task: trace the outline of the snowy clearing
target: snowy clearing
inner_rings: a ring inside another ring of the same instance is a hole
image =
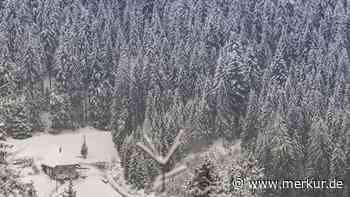
[[[80,163],[84,167],[89,168],[83,172],[88,176],[84,179],[79,179],[73,182],[75,190],[77,191],[77,197],[101,196],[106,197],[116,197],[120,196],[109,184],[102,181],[105,176],[105,172],[89,164],[99,161],[104,161],[109,162],[117,158],[117,153],[114,146],[110,132],[99,131],[91,128],[86,128],[57,135],[45,134],[41,134],[28,139],[22,140],[9,139],[8,142],[14,145],[15,151],[19,151],[15,156],[19,158],[24,157],[32,157],[36,166],[40,169],[40,173],[35,175],[31,173],[30,169],[22,169],[23,180],[30,182],[33,181],[35,187],[38,191],[39,197],[44,197],[55,196],[62,191],[67,188],[67,183],[59,187],[59,191],[52,195],[57,183],[49,178],[40,168],[42,162],[48,159],[54,159],[55,155],[54,152],[57,147],[61,147],[63,156],[60,160],[70,160],[73,158]],[[80,156],[80,151],[83,140],[83,136],[85,136],[88,147],[88,154],[87,159],[82,159]]]

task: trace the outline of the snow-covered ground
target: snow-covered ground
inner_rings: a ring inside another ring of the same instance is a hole
[[[104,173],[94,168],[90,167],[87,178],[74,181],[74,185],[73,187],[77,194],[77,197],[94,197],[98,196],[105,197],[121,197],[109,184],[102,181],[102,178],[105,177]],[[51,195],[54,197],[60,194],[68,188],[69,183],[67,181],[64,185],[60,186],[57,192],[55,192],[55,195]]]
[[[61,160],[69,160],[73,159],[84,165],[82,166],[90,168],[84,172],[88,176],[84,179],[80,179],[73,182],[77,193],[77,197],[93,197],[97,196],[110,197],[118,197],[120,196],[110,185],[103,182],[102,180],[106,173],[88,164],[97,161],[105,161],[109,162],[117,158],[117,153],[114,146],[110,132],[97,131],[97,130],[89,128],[85,128],[57,135],[45,134],[41,134],[25,140],[19,140],[9,139],[8,142],[14,145],[18,153],[15,157],[32,157],[36,166],[40,168],[41,163],[54,159],[59,154],[59,147],[61,147]],[[35,175],[23,173],[24,177],[23,179],[29,182],[32,181],[38,191],[39,197],[49,197],[53,190],[55,190],[57,183],[51,179],[40,169],[40,173]],[[86,137],[86,142],[88,146],[88,158],[84,160],[85,159],[80,158],[80,151],[84,136]],[[66,188],[66,184],[58,189]]]

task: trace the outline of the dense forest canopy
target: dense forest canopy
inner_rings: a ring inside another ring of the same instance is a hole
[[[350,183],[350,61],[350,2],[346,0],[132,0],[1,0],[0,8],[0,118],[8,135],[19,137],[43,130],[42,114],[49,114],[52,120],[52,129],[57,130],[89,126],[112,131],[123,165],[142,170],[126,170],[126,177],[132,182],[141,173],[153,171],[157,173],[149,158],[136,149],[135,142],[141,140],[141,132],[148,132],[162,152],[166,152],[180,128],[192,128],[189,141],[196,139],[223,138],[230,141],[240,138],[245,151],[254,155],[262,166],[267,177],[280,177],[291,178],[314,177],[324,178],[337,177]],[[144,187],[144,182],[136,182],[137,187]],[[140,164],[140,160],[148,162],[146,167]],[[181,153],[173,160],[180,160]]]

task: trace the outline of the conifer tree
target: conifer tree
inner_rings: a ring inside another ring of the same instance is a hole
[[[228,112],[224,112],[229,108],[234,109],[235,113],[243,112],[245,104],[244,102],[248,95],[248,91],[247,84],[244,77],[247,72],[247,69],[244,63],[243,53],[244,53],[241,43],[239,41],[231,40],[223,49],[220,57],[218,61],[218,65],[215,72],[215,84],[217,84],[217,91],[216,93],[217,97],[218,109],[223,113],[227,113],[222,116],[226,116]]]
[[[5,115],[4,128],[9,135],[15,138],[26,138],[31,136],[33,131],[32,126],[29,120],[29,114],[27,108],[24,104],[25,103],[18,102],[18,100],[10,100],[9,102],[5,103],[4,107],[5,111]]]
[[[240,127],[239,120],[245,110],[246,104],[246,100],[248,96],[248,83],[246,80],[245,75],[247,72],[247,68],[244,63],[243,51],[243,47],[239,41],[231,40],[228,44],[224,46],[221,55],[218,60],[218,64],[215,71],[214,79],[216,87],[214,96],[215,100],[215,108],[213,108],[217,111],[216,120],[216,125],[221,132],[217,134],[224,133],[226,137],[233,139],[240,135]]]
[[[331,155],[333,147],[333,144],[328,133],[326,124],[322,118],[315,117],[312,124],[308,146],[308,158],[307,162],[309,170],[308,174],[312,177],[325,178],[329,178],[330,174],[331,160]]]
[[[258,127],[258,118],[259,114],[258,105],[258,97],[255,92],[254,90],[251,90],[249,97],[249,103],[248,101],[246,116],[243,123],[243,131],[241,136],[242,138],[242,145],[245,147],[249,148],[254,147],[253,143],[254,144],[258,135],[259,130]]]
[[[282,34],[281,38],[273,58],[270,69],[271,69],[272,79],[277,81],[280,84],[284,84],[285,80],[286,81],[288,74],[288,70],[287,64],[284,57],[284,53],[286,49],[287,46],[286,45],[285,38],[286,40],[285,34]]]
[[[68,188],[63,195],[65,197],[76,197],[76,192],[73,187],[73,183],[71,179],[69,182]]]
[[[84,139],[81,149],[81,154],[84,159],[86,159],[88,154],[88,147],[86,143],[86,138],[84,135]]]
[[[331,155],[331,164],[330,168],[332,177],[334,177],[339,180],[344,180],[346,173],[347,170],[346,169],[347,164],[346,163],[346,155],[345,150],[341,147],[339,143],[336,143]]]
[[[261,82],[263,73],[263,69],[264,69],[263,65],[260,65],[261,63],[258,58],[259,52],[260,51],[253,49],[254,45],[249,43],[244,53],[244,64],[246,65],[247,69],[246,78],[249,78],[245,80],[249,84],[249,88],[250,90],[253,89],[258,92],[259,91],[260,91],[261,86]]]
[[[113,103],[111,111],[112,115],[110,128],[112,129],[113,139],[114,143],[117,145],[117,149],[120,150],[120,148],[124,141],[127,137],[128,133],[127,130],[130,129],[130,125],[129,106],[127,98],[115,98],[114,100],[113,98]]]
[[[35,189],[32,184],[27,184],[23,183],[20,176],[18,171],[12,167],[9,166],[10,161],[7,161],[7,157],[5,157],[5,162],[0,162],[0,183],[1,187],[0,192],[0,196],[6,196],[33,197],[37,197],[37,194]],[[3,153],[4,153],[9,156],[9,149],[13,147],[11,146],[0,142],[0,158]]]
[[[199,168],[195,169],[195,174],[190,183],[189,184],[189,194],[194,197],[213,197],[220,196],[221,191],[220,184],[219,186],[220,179],[216,173],[215,170],[216,170],[214,164],[213,166],[213,161],[210,160],[210,158],[205,158],[205,159]]]
[[[271,130],[273,137],[272,142],[271,140],[274,167],[272,173],[277,177],[291,178],[295,178],[298,167],[300,151],[301,150],[296,138],[295,134],[289,135],[285,120],[283,120],[280,113],[279,113],[274,116],[274,122],[270,130]]]

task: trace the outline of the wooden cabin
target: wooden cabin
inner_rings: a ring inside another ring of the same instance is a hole
[[[77,169],[79,166],[79,164],[67,165],[60,165],[54,166],[54,167],[43,164],[42,163],[42,168],[45,173],[51,178],[55,180],[64,180],[77,179],[79,176]]]
[[[62,148],[55,148],[55,151],[51,151],[44,160],[41,165],[43,172],[48,175],[51,179],[62,181],[67,180],[76,179],[80,176],[77,170],[80,166],[78,160],[73,157],[68,156],[63,153]]]

